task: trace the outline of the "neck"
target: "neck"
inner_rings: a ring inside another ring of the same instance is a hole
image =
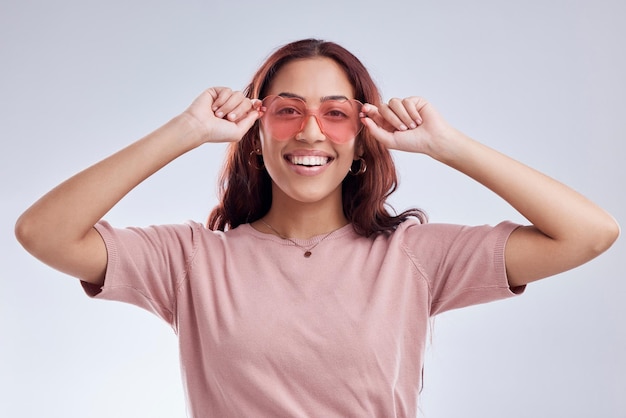
[[[345,226],[348,222],[343,213],[341,199],[331,199],[308,203],[295,201],[290,199],[274,199],[271,207],[269,211],[263,219],[263,221],[270,225],[275,231],[271,230],[261,222],[256,222],[252,225],[260,231],[275,234],[277,233],[285,237],[300,239],[306,239],[316,236],[328,233]]]

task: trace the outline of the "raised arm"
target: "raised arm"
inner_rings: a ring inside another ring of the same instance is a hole
[[[608,249],[619,235],[619,227],[613,217],[585,197],[559,182],[511,158],[475,141],[447,124],[434,108],[422,98],[412,97],[402,100],[394,99],[379,108],[365,104],[364,112],[369,117],[362,119],[370,132],[387,147],[406,151],[423,153],[469,176],[487,187],[503,198],[533,224],[517,229],[508,240],[505,254],[509,284],[514,287],[559,273],[585,263]]]
[[[202,93],[187,110],[147,136],[70,178],[46,194],[23,213],[17,221],[15,231],[17,239],[31,254],[52,267],[88,282],[101,285],[104,280],[107,258],[105,246],[100,236],[93,227],[110,209],[138,184],[176,158],[206,142],[238,141],[252,125],[258,116],[258,104],[252,102],[240,93],[224,88],[211,88]]]

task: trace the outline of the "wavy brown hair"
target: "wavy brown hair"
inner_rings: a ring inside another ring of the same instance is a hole
[[[363,153],[362,157],[368,169],[360,175],[347,174],[342,184],[342,200],[344,214],[357,233],[366,236],[393,231],[401,223],[411,216],[425,223],[428,219],[423,211],[413,208],[396,215],[385,200],[396,190],[398,184],[395,166],[390,152],[368,133],[367,129],[362,129],[356,140]],[[230,144],[220,179],[220,202],[209,215],[207,226],[213,230],[222,230],[235,228],[241,224],[253,222],[261,218],[269,211],[272,201],[271,178],[265,169],[258,170],[262,160],[250,165],[249,158],[253,156],[255,146],[259,141],[259,120],[243,137],[241,141]],[[331,58],[343,68],[355,92],[355,98],[363,103],[380,105],[381,99],[379,91],[364,65],[349,51],[335,43],[314,39],[306,39],[290,43],[276,50],[258,70],[244,92],[250,99],[263,98],[278,71],[287,63],[294,60],[318,57]],[[352,171],[358,171],[360,161],[355,161]]]

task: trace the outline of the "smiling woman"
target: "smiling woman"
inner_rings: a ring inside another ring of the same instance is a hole
[[[284,138],[284,133],[280,131],[278,139],[272,128],[273,96],[300,98],[308,106],[313,108],[329,99],[346,98],[354,107],[358,103],[370,103],[376,105],[381,103],[380,93],[367,70],[356,56],[335,43],[312,40],[305,40],[286,45],[273,53],[259,69],[246,89],[246,96],[252,99],[264,98],[265,113],[258,123],[245,134],[242,140],[231,145],[222,176],[222,191],[221,202],[209,217],[208,226],[212,229],[232,228],[258,219],[266,215],[272,205],[276,206],[274,193],[281,193],[273,187],[274,179],[268,175],[268,170],[255,170],[263,164],[253,159],[255,154],[260,156],[262,127],[270,130],[271,138],[280,140]],[[427,218],[420,210],[412,209],[397,215],[388,213],[386,202],[389,195],[395,190],[397,183],[397,174],[389,151],[366,131],[359,120],[358,128],[350,127],[355,133],[348,141],[358,137],[356,155],[344,158],[344,163],[351,159],[351,166],[343,172],[341,185],[342,193],[341,206],[345,217],[360,234],[369,235],[385,231],[391,231],[411,216],[424,222]],[[304,135],[304,128],[313,129],[308,135],[324,135],[324,122],[310,117],[301,121],[300,132],[292,132],[292,140],[297,134]],[[300,227],[316,227],[316,231],[289,231],[285,228],[281,231],[293,237],[305,237],[325,232],[315,219],[310,219]],[[332,160],[333,156],[309,146],[304,155],[315,154]],[[297,84],[300,91],[290,91],[291,83]],[[307,199],[310,195],[303,190],[301,199]],[[295,156],[304,151],[298,150],[291,153]],[[315,217],[326,218],[325,214],[319,213]],[[345,141],[334,140],[338,146]],[[302,168],[301,173],[306,174],[307,170]],[[336,220],[336,226],[344,221]],[[360,118],[363,109],[358,109]],[[348,171],[356,175],[347,175]],[[318,124],[310,125],[315,120]],[[305,100],[308,95],[310,103]],[[284,209],[290,213],[294,210]]]
[[[444,311],[521,294],[528,283],[580,265],[606,250],[616,240],[620,229],[611,216],[584,197],[560,183],[477,142],[450,126],[425,99],[413,96],[383,102],[369,74],[357,58],[337,44],[309,39],[285,45],[270,56],[244,92],[214,87],[203,92],[187,110],[151,134],[62,183],[39,200],[21,216],[15,228],[18,239],[35,257],[80,279],[89,296],[128,302],[146,309],[168,322],[178,335],[190,412],[193,417],[359,416],[416,417],[429,318]],[[119,229],[100,219],[132,188],[177,157],[206,143],[231,142],[221,182],[223,194],[206,227],[198,223]],[[424,213],[414,208],[397,215],[389,211],[385,202],[396,186],[397,177],[389,149],[424,154],[473,178],[503,198],[532,223],[526,227],[504,221],[491,226],[427,224]]]

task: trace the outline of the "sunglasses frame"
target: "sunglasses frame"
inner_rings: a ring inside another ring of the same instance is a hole
[[[261,109],[263,113],[261,117],[261,124],[265,125],[271,130],[269,124],[264,123],[268,114],[267,109],[278,100],[294,100],[304,105],[297,108],[306,110],[301,118],[301,123],[299,128],[285,138],[274,138],[279,141],[286,141],[294,137],[304,130],[306,124],[310,117],[314,117],[321,132],[331,141],[338,144],[343,144],[357,137],[363,127],[360,115],[363,103],[355,99],[334,99],[324,100],[317,108],[310,108],[304,100],[298,97],[294,97],[277,95],[269,95],[262,99],[262,105]],[[339,140],[327,132],[328,130],[324,124],[322,115],[319,113],[319,109],[329,102],[347,102],[351,103],[352,109],[357,109],[356,116],[358,127],[353,137],[345,140]]]

